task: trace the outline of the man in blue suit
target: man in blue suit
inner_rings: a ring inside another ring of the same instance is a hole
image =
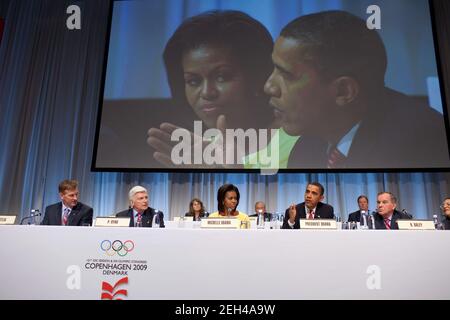
[[[78,201],[79,192],[78,187],[78,181],[74,180],[65,180],[60,183],[58,188],[61,201],[57,203],[47,206],[45,210],[45,215],[41,225],[78,226],[85,226],[92,225],[93,213],[93,209],[90,207]]]

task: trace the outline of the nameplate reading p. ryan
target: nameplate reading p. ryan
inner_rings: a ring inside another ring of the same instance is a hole
[[[12,215],[0,215],[0,225],[13,225],[15,222],[16,216]]]
[[[401,220],[397,220],[397,222],[399,230],[435,230],[435,226],[433,221],[431,220],[409,220],[403,219]]]
[[[129,227],[130,222],[130,218],[121,218],[103,217],[97,217],[95,221],[95,226],[98,227]]]
[[[240,229],[241,223],[241,221],[235,218],[208,218],[206,219],[202,219],[201,222],[201,228],[218,229]]]
[[[335,220],[333,219],[300,219],[300,229],[337,229],[337,225]]]

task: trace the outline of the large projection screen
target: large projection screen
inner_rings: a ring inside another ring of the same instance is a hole
[[[100,103],[93,163],[94,170],[170,171],[179,169],[193,171],[251,171],[265,169],[278,171],[339,170],[345,171],[380,170],[438,170],[450,167],[445,106],[441,97],[442,84],[439,79],[429,2],[425,0],[360,0],[320,1],[302,0],[198,0],[113,1],[112,15],[105,66],[104,88]]]

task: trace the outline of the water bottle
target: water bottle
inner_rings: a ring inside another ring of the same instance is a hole
[[[438,217],[435,213],[433,216],[433,219],[435,227],[436,230],[440,230],[443,229],[442,226],[443,225],[439,222]]]
[[[278,218],[277,214],[273,213],[271,216],[270,225],[270,229],[278,229]]]
[[[361,210],[361,214],[360,229],[365,230],[369,229],[368,228],[368,216],[366,211],[365,210]]]
[[[152,223],[152,228],[160,228],[160,215],[158,210],[155,210],[155,212],[153,216]]]
[[[259,210],[258,211],[258,216],[257,220],[258,218],[257,228],[260,229],[264,229],[265,226],[264,215],[263,211],[261,209]]]
[[[368,217],[370,217],[370,229],[376,230],[374,229],[376,229],[375,226],[375,219],[374,214],[372,214]]]
[[[277,213],[279,221],[280,228],[282,225],[283,225],[285,216],[284,217],[284,213]]]
[[[337,214],[335,218],[336,220],[336,222],[337,230],[341,230],[343,225],[342,224],[341,218],[339,214]]]

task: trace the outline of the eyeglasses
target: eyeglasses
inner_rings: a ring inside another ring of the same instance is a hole
[[[450,203],[449,202],[445,202],[441,204],[440,207],[443,211],[446,207],[450,207]]]

